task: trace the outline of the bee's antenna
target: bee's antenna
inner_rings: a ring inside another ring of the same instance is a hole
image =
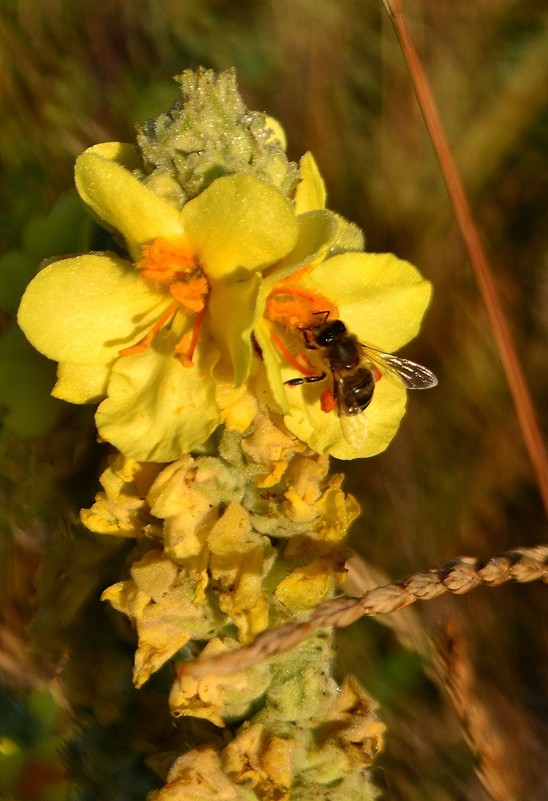
[[[324,310],[322,311],[316,311],[311,314],[316,315],[324,315],[324,318],[322,322],[323,323],[327,322],[328,318],[329,318],[330,312],[329,310]]]

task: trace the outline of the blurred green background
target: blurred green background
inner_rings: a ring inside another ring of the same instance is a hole
[[[432,367],[441,381],[436,391],[412,394],[401,431],[387,452],[371,460],[334,466],[347,472],[346,488],[359,498],[364,513],[352,531],[352,545],[363,561],[357,564],[358,582],[384,583],[463,554],[485,558],[508,547],[546,542],[545,518],[491,332],[393,31],[379,2],[347,0],[15,0],[2,0],[0,7],[0,203],[0,253],[19,247],[23,228],[33,216],[47,214],[60,194],[71,187],[73,159],[87,146],[100,141],[133,139],[133,123],[163,112],[178,95],[170,76],[188,67],[236,68],[241,92],[249,107],[275,115],[287,130],[290,158],[312,150],[328,186],[328,204],[364,228],[369,251],[391,251],[415,264],[435,286],[434,299],[420,337],[402,355]],[[340,672],[353,671],[381,704],[381,715],[389,726],[386,749],[374,772],[384,798],[405,801],[480,801],[486,797],[435,663],[432,639],[448,621],[461,627],[473,672],[472,705],[489,713],[485,731],[495,751],[479,746],[484,771],[510,775],[495,799],[548,798],[548,637],[546,588],[534,584],[477,590],[468,597],[438,599],[382,621],[365,620],[340,634]],[[548,288],[547,277],[548,15],[543,0],[495,0],[472,3],[444,0],[408,0],[406,11],[494,268],[499,289],[537,409],[544,414],[548,399],[547,370]],[[45,680],[34,673],[24,648],[25,626],[31,613],[33,572],[40,559],[40,547],[28,535],[2,547],[3,601],[1,680],[9,697],[23,709],[25,693]],[[2,711],[0,737],[13,734]]]

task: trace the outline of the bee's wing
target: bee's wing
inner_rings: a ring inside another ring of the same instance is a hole
[[[374,349],[368,346],[362,346],[370,360],[378,365],[382,373],[395,374],[399,377],[407,389],[426,389],[431,388],[437,385],[438,381],[437,377],[427,368],[417,363],[394,355],[381,352]]]
[[[368,431],[368,419],[365,412],[350,415],[341,413],[339,417],[340,424],[343,437],[347,443],[355,451],[361,450],[367,437]]]

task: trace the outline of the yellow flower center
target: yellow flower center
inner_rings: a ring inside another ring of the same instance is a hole
[[[199,330],[203,319],[209,287],[207,278],[197,259],[191,250],[186,240],[172,241],[159,237],[143,247],[143,256],[135,265],[144,280],[166,287],[174,301],[162,314],[144,338],[134,345],[120,351],[120,355],[130,355],[143,352],[150,347],[155,334],[181,309],[196,313],[196,320],[193,331],[184,335],[175,349],[175,356],[186,366],[191,366],[193,354],[198,340]]]

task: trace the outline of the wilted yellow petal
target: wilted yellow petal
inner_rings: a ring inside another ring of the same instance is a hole
[[[316,559],[306,565],[295,570],[278,585],[275,592],[276,597],[286,606],[291,609],[300,610],[310,609],[325,600],[331,595],[334,585],[333,572],[334,566],[326,559]]]
[[[266,690],[271,680],[270,667],[265,663],[260,663],[252,668],[229,676],[209,676],[198,680],[183,674],[173,684],[170,695],[170,710],[175,717],[187,716],[205,718],[220,727],[239,719],[243,719],[249,712],[252,705]],[[203,658],[230,652],[229,648],[219,638],[214,638],[207,643],[201,654]]]
[[[254,431],[242,440],[242,451],[257,465],[265,464],[265,473],[257,479],[258,486],[266,488],[278,483],[286,468],[289,455],[303,448],[301,444],[290,436],[286,434],[277,427],[267,417],[261,417],[256,422]]]
[[[168,466],[160,473],[148,494],[147,499],[151,507],[152,514],[165,520],[163,535],[164,546],[168,555],[175,560],[180,561],[194,559],[193,564],[195,569],[201,570],[205,567],[203,560],[207,563],[208,554],[207,545],[207,538],[213,523],[217,518],[217,511],[213,506],[211,498],[203,489],[200,480],[200,473],[193,458],[188,456]]]
[[[238,504],[232,502],[212,528],[208,540],[208,545],[211,552],[209,563],[210,572],[220,588],[219,606],[238,626],[242,640],[246,641],[265,628],[268,622],[268,605],[262,589],[264,551],[268,544],[268,540],[252,530],[247,512]]]
[[[124,537],[135,537],[142,536],[149,522],[150,513],[145,497],[160,469],[159,465],[152,463],[142,463],[126,459],[119,453],[101,476],[100,480],[104,490],[95,496],[95,502],[90,509],[83,509],[80,514],[81,520],[88,529],[94,532]]]
[[[290,801],[293,776],[293,755],[298,746],[297,742],[289,738],[281,738],[270,732],[261,723],[254,723],[241,731],[223,751],[225,769],[239,784],[252,787],[256,793],[256,797],[281,801]]]
[[[252,801],[247,790],[242,787],[238,787],[226,774],[222,765],[220,755],[213,746],[203,745],[186,752],[175,760],[168,773],[166,785],[161,790],[152,791],[147,797],[148,801]]]
[[[355,677],[347,676],[344,680],[334,705],[324,725],[325,732],[327,736],[326,745],[331,741],[336,742],[338,746],[350,756],[351,763],[357,760],[363,764],[369,764],[383,748],[383,735],[387,726],[376,716],[376,705]],[[361,748],[356,750],[356,744],[360,744]]]

